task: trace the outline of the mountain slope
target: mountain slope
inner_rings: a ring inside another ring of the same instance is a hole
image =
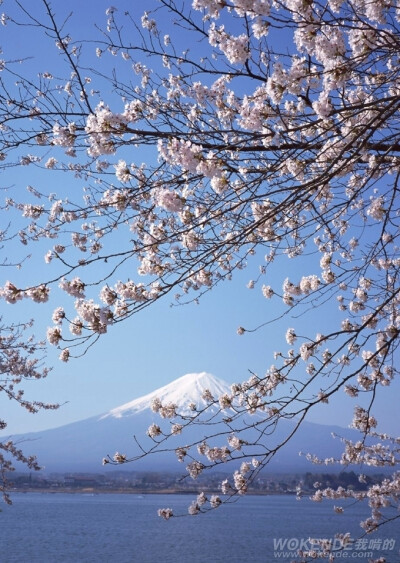
[[[229,385],[209,374],[204,372],[197,374],[188,374],[153,392],[100,415],[57,428],[13,437],[17,441],[24,441],[23,448],[26,453],[34,453],[47,472],[56,471],[94,471],[101,472],[109,467],[102,467],[102,459],[108,455],[112,456],[117,451],[131,457],[139,456],[141,451],[135,437],[144,449],[149,449],[154,443],[146,434],[148,427],[153,423],[161,425],[166,433],[170,433],[170,421],[161,419],[159,415],[151,410],[151,403],[156,398],[160,398],[163,404],[172,403],[177,404],[180,411],[188,413],[192,402],[201,407],[207,405],[202,397],[204,389],[208,389],[215,398],[229,391]],[[298,432],[274,459],[270,466],[273,471],[289,472],[320,470],[298,455],[300,451],[314,453],[322,457],[339,456],[343,446],[339,440],[333,440],[331,436],[332,432],[348,437],[355,436],[355,432],[341,428],[304,422]],[[125,467],[130,470],[145,469],[156,471],[184,471],[184,466],[178,462],[174,452],[166,452],[157,456],[149,456]],[[213,435],[225,428],[215,418],[211,426],[194,425],[181,435],[172,437],[165,446],[174,448],[194,442],[202,442],[206,431]],[[294,422],[283,420],[272,436],[265,436],[271,448],[285,437],[293,428]],[[226,443],[226,435],[219,438],[219,444]]]

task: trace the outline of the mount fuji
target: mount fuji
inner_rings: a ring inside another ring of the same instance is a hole
[[[154,443],[145,433],[152,423],[162,426],[169,423],[151,410],[152,401],[158,397],[163,404],[174,403],[182,414],[193,413],[189,404],[194,403],[201,408],[207,404],[201,395],[207,388],[215,398],[230,392],[230,385],[206,372],[186,374],[167,385],[102,414],[49,430],[13,436],[14,441],[20,443],[27,454],[34,453],[45,472],[105,472],[109,466],[102,466],[102,459],[108,455],[112,456],[117,451],[126,455],[130,458],[141,454],[140,447],[135,439],[146,449],[151,447]],[[332,438],[332,432],[347,437],[354,436],[355,432],[341,428],[304,422],[299,430],[273,460],[270,467],[273,472],[285,472],[312,471],[316,468],[299,455],[299,451],[316,453],[320,457],[339,456],[343,446],[339,441]],[[179,472],[185,468],[178,462],[174,452],[165,452],[155,456],[149,456],[123,467],[130,470],[172,471]],[[184,444],[202,440],[207,429],[200,425],[188,429],[181,435],[173,436],[166,446],[174,448]],[[290,430],[294,423],[283,419],[282,425],[274,434],[274,442],[278,443]],[[218,418],[212,421],[218,426]],[[216,425],[210,429],[215,433]]]
[[[113,409],[101,418],[113,417],[118,418],[134,415],[149,409],[153,400],[157,398],[164,404],[172,403],[178,406],[178,411],[184,415],[188,415],[194,413],[189,407],[190,403],[195,403],[200,409],[206,407],[207,403],[202,396],[205,389],[208,389],[215,398],[225,393],[230,393],[230,386],[225,382],[205,372],[187,374],[160,388],[140,398],[136,399],[121,406]]]

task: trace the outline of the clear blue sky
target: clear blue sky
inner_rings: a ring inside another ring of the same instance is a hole
[[[65,365],[57,360],[58,352],[50,349],[48,359],[55,368],[46,380],[25,384],[27,398],[53,402],[66,403],[57,411],[30,415],[0,395],[0,411],[8,423],[8,433],[18,433],[58,426],[104,412],[153,390],[188,372],[207,371],[231,383],[247,379],[250,370],[262,375],[273,361],[273,351],[287,349],[284,337],[287,326],[293,326],[300,332],[307,331],[311,323],[318,321],[315,329],[322,332],[330,326],[336,315],[335,305],[316,312],[309,317],[305,326],[302,319],[284,319],[275,324],[266,326],[254,333],[237,336],[236,331],[239,325],[251,329],[273,318],[283,310],[279,299],[268,301],[261,294],[262,282],[280,288],[287,275],[295,280],[299,277],[298,263],[284,258],[268,277],[252,290],[246,288],[247,281],[258,276],[258,256],[245,272],[237,272],[233,281],[224,283],[202,298],[200,304],[170,308],[170,298],[143,311],[126,322],[111,328],[109,333],[83,357]],[[74,38],[92,37],[94,21],[104,26],[105,10],[111,5],[103,0],[69,1],[53,0],[52,7],[60,19],[71,11],[74,15],[69,28]],[[43,59],[49,68],[57,64],[57,54],[43,57],[43,45],[39,42],[32,42],[32,37],[23,27],[18,35],[6,27],[1,29],[3,36],[0,40],[5,51],[14,50],[17,56],[29,52],[34,58],[30,64],[32,69],[44,70]],[[23,319],[30,315],[36,319],[37,335],[42,336],[51,324],[52,305],[36,305],[27,301],[14,307],[0,301],[0,314]],[[319,408],[309,420],[346,426],[351,421],[351,410],[356,403],[341,393],[333,404]],[[22,285],[41,273],[44,267],[45,248],[38,245],[34,257],[19,271],[0,269],[1,285],[8,279],[19,281]],[[396,400],[399,389],[398,384],[383,391],[376,415],[389,430],[396,431]],[[1,187],[14,185],[18,193],[24,192],[26,185],[41,181],[30,168],[21,168],[1,177]],[[51,182],[55,183],[54,192],[60,187],[65,193],[78,186],[68,175],[59,176],[55,174],[45,187],[51,191]],[[318,257],[304,258],[305,274],[318,274]],[[144,4],[118,0],[117,4],[120,11],[133,8],[140,15]],[[29,5],[33,13],[42,14],[39,0],[30,0]],[[12,1],[6,0],[2,7],[4,13],[14,9]],[[12,252],[18,255],[25,250],[13,245]]]

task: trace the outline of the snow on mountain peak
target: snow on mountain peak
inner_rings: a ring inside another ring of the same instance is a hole
[[[224,381],[206,372],[189,373],[158,389],[137,399],[122,405],[113,409],[100,418],[110,417],[119,418],[133,415],[139,412],[149,409],[153,400],[157,398],[164,404],[172,403],[178,406],[178,412],[187,413],[189,404],[194,403],[199,407],[205,407],[207,403],[202,397],[203,393],[207,388],[216,399],[221,395],[225,393],[230,393],[230,386]]]

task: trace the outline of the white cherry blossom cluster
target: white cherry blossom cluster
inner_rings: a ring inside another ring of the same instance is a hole
[[[158,509],[158,516],[166,520],[171,519],[169,518],[173,517],[173,510],[170,508],[161,508],[163,509]]]
[[[97,334],[105,334],[109,325],[113,324],[114,320],[114,316],[111,310],[107,307],[101,307],[92,300],[78,299],[75,304],[76,310],[85,327]]]
[[[149,428],[148,427],[147,434],[152,438],[154,438],[161,435],[162,433],[162,431],[159,425],[153,423]]]
[[[182,424],[178,424],[176,423],[171,426],[171,434],[176,435],[178,435],[182,433],[183,428],[184,428]]]
[[[248,39],[247,35],[243,34],[236,36],[231,35],[224,30],[224,26],[222,25],[217,28],[213,22],[209,28],[209,32],[208,36],[210,45],[214,47],[218,46],[231,64],[244,64],[249,57],[249,52]]]
[[[9,281],[7,281],[4,286],[0,290],[0,298],[4,299],[7,303],[14,304],[21,300],[25,298],[31,298],[34,302],[39,303],[44,303],[48,301],[50,293],[50,289],[47,285],[43,284],[29,289],[24,291],[24,290],[17,288],[14,284]]]
[[[34,302],[39,303],[44,303],[48,301],[49,299],[50,292],[50,288],[44,284],[35,287],[27,290],[25,293],[27,297],[31,298]]]
[[[176,408],[177,410],[177,405],[172,403],[167,403],[169,404],[161,405],[157,412],[159,413],[162,418],[172,418],[176,416],[177,415]]]
[[[70,149],[75,146],[76,138],[76,127],[75,123],[71,122],[67,127],[63,127],[57,123],[54,124],[52,134],[53,132],[53,137],[52,142],[56,145]],[[74,153],[69,152],[70,156]],[[53,166],[48,167],[52,168]]]
[[[181,447],[179,447],[175,449],[175,453],[179,462],[184,462],[185,458],[188,453],[188,452],[187,448]]]
[[[226,446],[218,447],[214,446],[216,447],[206,447],[204,454],[210,462],[225,462],[228,458],[229,457],[231,452],[230,451]]]
[[[235,471],[234,475],[233,476],[234,482],[234,486],[237,491],[240,495],[242,495],[246,493],[248,487],[246,478],[244,476],[241,471]]]
[[[188,473],[192,479],[197,479],[198,476],[202,473],[204,469],[204,465],[200,462],[195,460],[188,464],[186,468],[188,472]]]
[[[176,138],[171,140],[166,144],[161,141],[158,144],[158,150],[160,157],[172,165],[177,165],[189,172],[196,172],[202,157],[202,147],[195,144],[189,141],[184,141]]]
[[[97,107],[95,113],[89,115],[87,119],[85,130],[88,135],[90,146],[88,150],[89,155],[96,158],[102,155],[109,155],[114,153],[116,149],[113,139],[113,135],[118,135],[124,132],[126,125],[125,121],[121,115],[113,113],[107,105],[100,103]]]
[[[59,286],[62,290],[66,292],[70,295],[74,297],[80,298],[84,298],[85,294],[84,289],[85,289],[85,285],[79,277],[76,277],[69,281],[64,278],[60,281]]]

